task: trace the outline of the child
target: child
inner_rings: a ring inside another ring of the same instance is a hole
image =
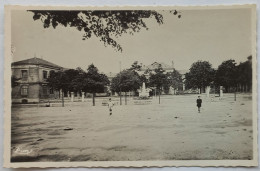
[[[198,98],[196,102],[197,102],[198,111],[200,114],[201,103],[202,105],[202,98],[201,100],[199,95]]]
[[[111,116],[112,114],[112,108],[114,105],[114,104],[111,100],[111,98],[109,98],[108,106],[110,114]]]

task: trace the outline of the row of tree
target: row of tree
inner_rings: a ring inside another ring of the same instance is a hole
[[[109,85],[109,81],[106,75],[99,73],[98,69],[92,64],[88,67],[88,68],[86,72],[80,68],[75,69],[71,69],[63,71],[54,72],[54,71],[51,72],[49,78],[46,80],[49,82],[49,86],[57,90],[62,92],[62,101],[64,107],[64,93],[69,91],[70,92],[85,92],[92,93],[93,101],[93,105],[95,105],[95,94],[104,91],[105,87]]]
[[[242,91],[246,92],[251,91],[252,85],[252,56],[249,56],[247,61],[239,63],[238,65],[234,60],[231,59],[223,62],[219,65],[217,69],[213,69],[211,64],[209,62],[205,61],[200,61],[193,63],[188,73],[185,74],[185,85],[188,89],[191,88],[199,88],[200,90],[208,86],[217,86],[215,87],[223,86],[226,92],[233,92]]]
[[[174,70],[171,72],[165,72],[161,65],[153,71],[147,69],[145,72],[141,72],[141,64],[140,66],[136,60],[129,69],[126,69],[117,74],[110,82],[108,78],[105,74],[99,73],[98,69],[92,64],[85,71],[80,68],[61,71],[56,72],[52,71],[47,81],[49,82],[49,86],[58,91],[62,91],[62,102],[64,106],[64,93],[69,92],[79,92],[92,93],[93,101],[93,105],[95,105],[95,93],[103,93],[106,88],[110,89],[112,92],[116,92],[120,97],[120,104],[122,103],[121,98],[124,92],[125,98],[125,103],[127,103],[127,92],[132,91],[130,92],[138,93],[138,89],[141,87],[143,82],[147,85],[146,86],[158,92],[160,103],[160,95],[162,90],[169,91],[170,86],[176,89],[182,84],[181,76],[178,71]]]

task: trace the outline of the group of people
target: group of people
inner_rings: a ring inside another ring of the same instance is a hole
[[[114,104],[111,99],[112,98],[109,98],[108,105],[109,111],[109,115],[112,115],[112,109],[114,105]],[[200,113],[200,109],[202,105],[202,100],[199,95],[198,98],[196,101],[198,109],[199,114]]]

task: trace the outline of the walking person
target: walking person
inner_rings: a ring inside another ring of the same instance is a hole
[[[198,111],[200,114],[201,103],[202,105],[202,98],[201,100],[199,95],[198,98],[196,102],[197,102]]]
[[[111,100],[111,98],[109,98],[108,106],[110,115],[112,115],[112,108],[114,105],[114,104]]]

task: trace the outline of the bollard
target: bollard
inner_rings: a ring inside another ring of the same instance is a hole
[[[71,102],[74,102],[74,92],[71,92]]]
[[[82,92],[82,102],[84,102],[84,98],[85,94],[84,93],[86,92]]]

